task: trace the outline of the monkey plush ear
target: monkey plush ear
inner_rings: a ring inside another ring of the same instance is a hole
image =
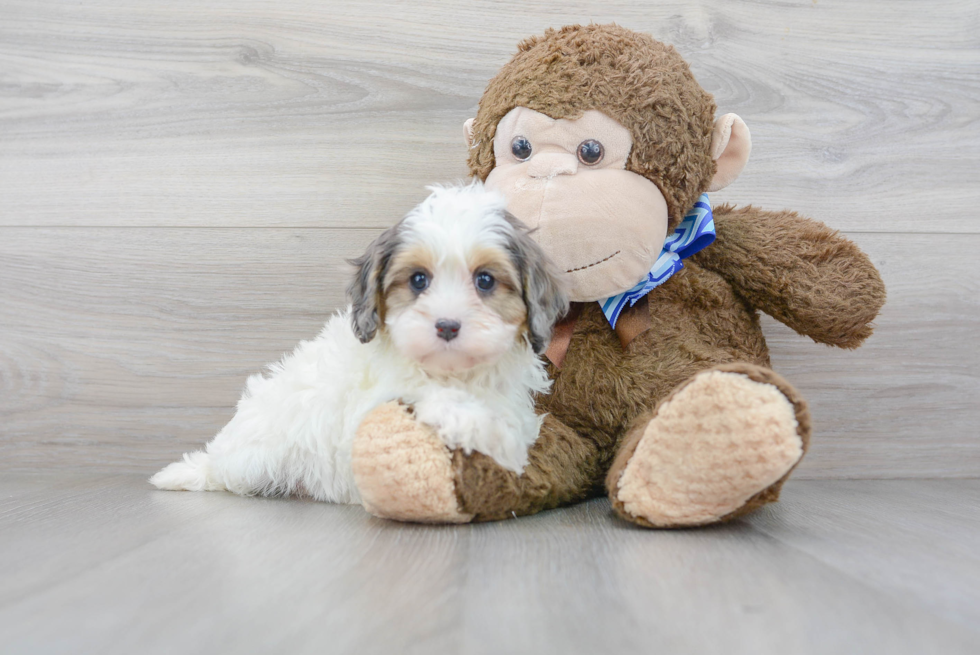
[[[472,147],[473,135],[473,128],[474,118],[468,118],[464,123],[464,130],[465,140],[468,147]]]
[[[711,156],[716,163],[717,169],[708,189],[711,192],[725,188],[737,178],[747,163],[751,149],[751,136],[748,128],[742,119],[733,112],[722,116],[715,121],[712,135]]]

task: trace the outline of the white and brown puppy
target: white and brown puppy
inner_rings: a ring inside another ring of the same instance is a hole
[[[384,232],[354,264],[359,268],[349,293],[353,305],[330,319],[316,339],[302,343],[267,374],[250,376],[234,417],[203,450],[188,454],[150,478],[158,488],[178,490],[225,490],[248,495],[304,494],[323,501],[355,503],[360,501],[351,469],[351,448],[358,426],[371,410],[388,401],[399,400],[414,407],[416,420],[432,426],[447,446],[485,453],[510,470],[522,471],[540,426],[532,397],[549,389],[550,383],[539,355],[546,347],[555,321],[568,307],[558,274],[522,225],[506,212],[504,197],[475,185],[431,188],[432,194],[395,226]]]

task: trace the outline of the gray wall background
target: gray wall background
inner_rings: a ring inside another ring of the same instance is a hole
[[[885,277],[890,296],[871,341],[857,352],[841,352],[814,344],[769,319],[765,323],[775,366],[810,399],[815,419],[814,445],[797,478],[964,477],[980,471],[980,182],[980,4],[972,1],[921,2],[821,0],[737,2],[416,2],[400,4],[246,0],[72,3],[52,0],[4,0],[0,13],[0,469],[79,468],[147,473],[206,441],[229,419],[245,378],[313,334],[341,302],[348,272],[344,262],[425,195],[424,184],[465,177],[462,122],[474,113],[483,87],[524,36],[572,22],[617,22],[676,45],[723,111],[740,113],[753,131],[754,155],[741,179],[712,200],[794,209],[843,230],[868,252]]]

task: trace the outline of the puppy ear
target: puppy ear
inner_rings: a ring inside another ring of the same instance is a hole
[[[542,354],[547,349],[555,323],[568,312],[569,304],[568,295],[561,273],[546,255],[539,245],[530,237],[528,228],[509,212],[505,212],[505,218],[514,227],[508,246],[513,261],[521,277],[523,296],[528,315],[527,321],[531,346],[536,354]]]
[[[383,319],[381,315],[383,311],[383,283],[385,272],[400,239],[401,222],[384,232],[369,245],[364,255],[347,261],[357,269],[353,280],[347,290],[347,295],[352,307],[351,321],[354,333],[362,343],[367,343],[374,338]]]

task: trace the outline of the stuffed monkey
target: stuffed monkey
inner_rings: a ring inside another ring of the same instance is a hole
[[[574,306],[557,328],[547,352],[554,391],[537,401],[545,422],[522,476],[505,469],[483,454],[448,450],[403,406],[388,403],[367,417],[354,444],[354,475],[366,508],[378,516],[412,521],[455,522],[493,520],[530,514],[607,493],[618,516],[646,527],[698,526],[734,518],[772,501],[808,447],[811,420],[804,399],[772,369],[758,317],[762,311],[818,342],[848,349],[858,347],[872,332],[871,323],[884,303],[885,289],[876,268],[854,244],[820,223],[793,213],[710,205],[707,194],[733,182],[746,164],[751,146],[747,125],[734,113],[715,118],[716,107],[674,48],[616,25],[567,26],[526,40],[485,90],[476,117],[465,124],[471,174],[506,195],[509,210],[535,230],[533,236],[566,274]]]

